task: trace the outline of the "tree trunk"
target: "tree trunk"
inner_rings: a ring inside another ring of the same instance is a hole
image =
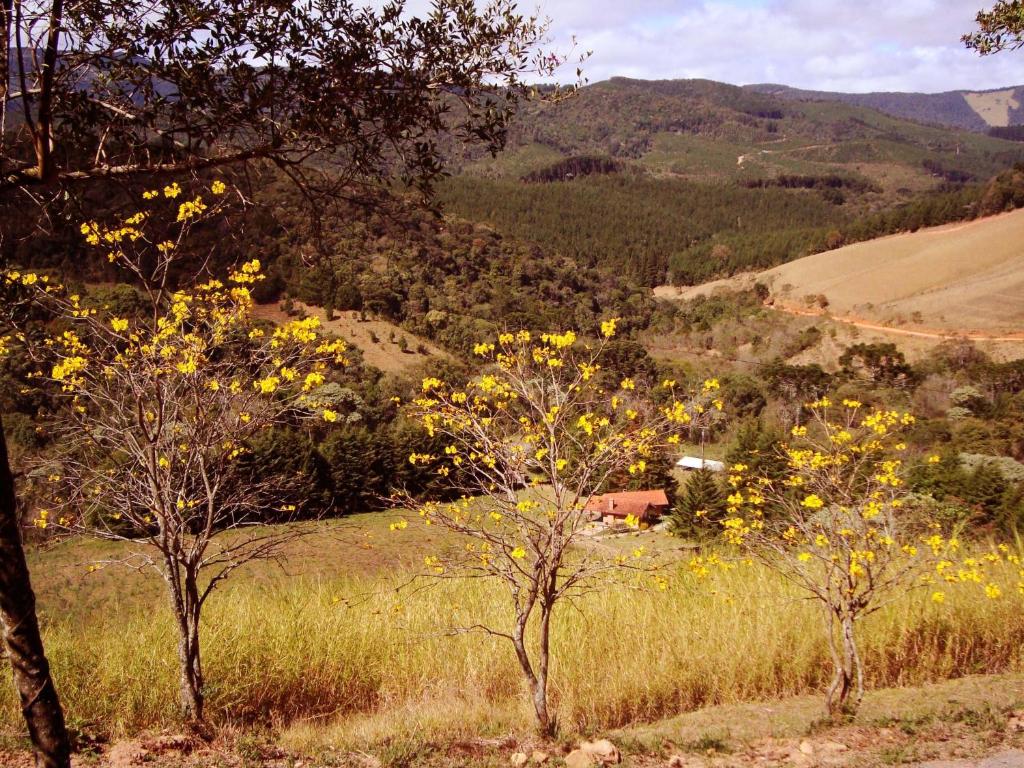
[[[201,664],[199,637],[199,621],[201,605],[195,575],[190,573],[188,567],[184,576],[180,575],[180,566],[170,554],[166,555],[167,577],[174,614],[179,636],[178,643],[180,687],[179,694],[183,714],[186,720],[198,724],[204,721],[203,674]]]
[[[60,703],[44,651],[35,610],[35,601],[22,545],[16,507],[13,476],[9,464],[2,424],[0,420],[0,619],[3,625],[4,643],[12,664],[14,681],[18,691],[23,713],[36,754],[37,765],[43,768],[70,768],[70,744]]]
[[[180,666],[180,695],[183,712],[187,720],[201,723],[204,718],[203,678],[201,668],[197,625],[190,619],[180,628],[181,634],[178,645]]]
[[[853,616],[845,616],[843,624],[844,658],[848,660],[852,681],[853,699],[846,703],[846,712],[851,715],[856,714],[862,702],[864,694],[864,675],[855,635],[855,622]]]
[[[52,0],[46,44],[44,51],[40,79],[40,98],[38,108],[37,132],[34,138],[39,180],[49,182],[55,175],[56,170],[52,161],[53,141],[53,127],[54,79],[56,71],[59,48],[60,31],[63,20],[63,0]]]
[[[538,647],[538,668],[533,695],[535,711],[537,716],[539,729],[542,735],[546,737],[553,737],[557,729],[557,723],[550,715],[548,707],[548,674],[550,654],[549,647],[551,606],[542,603],[539,628]]]
[[[548,737],[554,734],[554,726],[549,714],[547,706],[547,687],[546,660],[542,663],[540,676],[535,670],[526,646],[526,627],[529,614],[518,619],[512,638],[518,660],[529,687],[531,700],[535,714],[537,729],[542,736]],[[546,627],[542,627],[542,635],[546,634]],[[547,624],[542,620],[542,625]]]
[[[843,614],[834,617],[829,613],[829,634],[834,670],[833,678],[828,691],[826,703],[829,717],[847,716],[855,714],[863,698],[863,673],[854,633],[854,622],[851,616]]]
[[[836,629],[837,617],[830,608],[826,606],[824,620],[833,667],[833,676],[826,697],[826,704],[827,716],[831,719],[836,717],[849,693],[849,680],[846,674],[844,665],[841,639],[837,635]]]

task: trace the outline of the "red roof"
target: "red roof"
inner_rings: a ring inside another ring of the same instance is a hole
[[[669,502],[664,490],[646,490],[609,493],[591,497],[586,506],[586,510],[598,512],[603,516],[607,515],[624,518],[628,515],[632,515],[642,520],[646,519],[653,510],[656,514],[669,506]]]

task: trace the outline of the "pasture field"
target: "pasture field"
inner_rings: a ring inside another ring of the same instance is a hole
[[[769,287],[771,308],[800,324],[821,323],[837,344],[880,341],[895,342],[912,361],[926,356],[931,349],[949,338],[967,337],[995,360],[1017,359],[1024,354],[1024,230],[1024,210],[987,218],[880,238],[808,256],[762,272],[748,272],[691,287],[661,286],[653,290],[656,298],[683,301],[722,292],[748,290],[759,282]],[[817,361],[832,361],[830,350],[814,348],[807,355]],[[673,357],[667,348],[660,356]],[[828,301],[822,308],[820,298]]]

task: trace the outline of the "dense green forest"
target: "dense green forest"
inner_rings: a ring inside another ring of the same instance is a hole
[[[824,233],[846,221],[845,215],[818,195],[775,189],[752,190],[727,184],[655,179],[632,175],[594,177],[558,185],[534,184],[460,176],[449,181],[441,191],[442,202],[468,219],[487,222],[521,239],[538,242],[585,265],[619,271],[650,287],[664,282],[671,262],[677,274],[688,268],[687,282],[697,282],[723,273],[770,266],[824,245]],[[725,245],[710,260],[699,250],[719,243]]]
[[[737,184],[659,178],[633,173],[592,176],[551,185],[462,175],[452,179],[441,188],[441,202],[461,216],[474,221],[483,221],[522,240],[539,243],[547,250],[571,257],[578,264],[618,271],[649,287],[667,282],[679,285],[695,284],[741,271],[762,269],[829,248],[874,237],[996,213],[1020,206],[1024,177],[1020,168],[1002,173],[987,184],[945,184],[910,200],[872,213],[843,205],[843,190],[858,189],[858,182],[841,176],[786,176]]]

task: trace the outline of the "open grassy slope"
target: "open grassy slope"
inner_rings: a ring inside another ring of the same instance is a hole
[[[264,565],[240,571],[211,601],[204,616],[205,667],[209,678],[209,712],[217,725],[268,725],[296,731],[294,738],[372,752],[395,742],[432,743],[530,733],[521,680],[510,645],[498,638],[456,631],[470,623],[507,621],[505,604],[495,586],[479,581],[409,581],[425,554],[452,545],[432,529],[415,523],[403,531],[388,531],[389,514],[371,514],[311,527],[311,535],[292,546],[284,569]],[[664,591],[632,581],[607,585],[556,615],[553,699],[564,729],[587,733],[651,721],[701,707],[820,692],[828,675],[828,655],[818,631],[818,614],[778,578],[758,566],[741,566],[698,581],[681,552]],[[48,649],[73,727],[100,734],[129,735],[177,724],[174,634],[157,575],[110,566],[90,572],[88,564],[117,556],[120,546],[78,540],[30,555]],[[1016,574],[1009,570],[995,577],[1004,585],[1004,600],[978,600],[976,586],[951,587],[941,610],[923,593],[886,607],[865,625],[863,639],[871,686],[910,685],[975,673],[1020,671],[1021,598],[1012,587]],[[13,690],[0,690],[0,738],[20,733],[21,724]],[[618,540],[625,546],[679,547],[679,541],[647,531]]]
[[[770,270],[764,275],[776,294],[792,304],[809,294],[826,296],[833,314],[852,315],[886,324],[910,324],[969,334],[1010,335],[1024,332],[1024,210],[997,217],[889,237],[815,255]]]
[[[359,349],[366,363],[388,373],[402,373],[434,357],[449,357],[447,353],[430,341],[417,336],[389,321],[380,319],[360,319],[358,312],[347,312],[335,313],[332,319],[327,318],[324,309],[297,301],[295,305],[296,309],[319,318],[324,329],[344,339]],[[276,303],[257,305],[255,310],[256,316],[279,323],[285,322],[289,317]],[[404,351],[398,346],[398,340],[404,337],[407,345]]]
[[[689,288],[660,287],[655,294],[664,298],[690,298],[720,289],[741,288],[760,281],[769,287],[776,307],[797,313],[824,314],[817,297],[827,298],[827,314],[855,322],[869,330],[875,325],[898,329],[904,334],[924,338],[954,334],[1024,339],[1024,210],[994,217],[886,237],[808,256],[759,273],[750,273]]]

